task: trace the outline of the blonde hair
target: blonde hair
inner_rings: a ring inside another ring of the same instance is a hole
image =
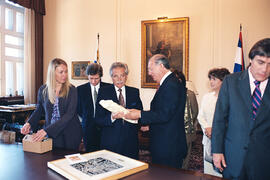
[[[65,65],[67,68],[67,63],[63,60],[59,58],[55,58],[49,63],[48,68],[47,77],[46,86],[43,91],[43,95],[45,98],[46,94],[47,93],[48,93],[48,97],[50,102],[53,104],[55,103],[56,95],[55,93],[56,85],[55,71],[57,67],[61,65]],[[62,86],[59,93],[59,97],[67,97],[68,95],[71,84],[70,83],[68,77],[65,83]]]

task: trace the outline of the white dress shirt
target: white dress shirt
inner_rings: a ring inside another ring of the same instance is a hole
[[[125,105],[126,103],[126,93],[125,86],[124,86],[120,89],[122,89],[122,96],[123,94]],[[119,88],[115,86],[114,85],[117,96],[118,101],[119,100],[119,96],[120,92],[119,91],[118,92]]]
[[[170,71],[168,71],[162,78],[160,82],[160,87],[164,81],[172,72]]]
[[[250,71],[250,67],[248,70],[249,75],[250,85],[251,95],[253,95],[253,93],[256,87],[254,83],[255,80],[254,77],[253,77],[251,72]],[[261,97],[263,97],[264,92],[268,81],[268,77],[267,79],[261,82],[259,87],[261,92]]]
[[[198,120],[202,128],[203,132],[205,132],[205,128],[213,127],[212,126],[212,125],[215,109],[217,98],[215,92],[212,92],[205,94],[202,99],[201,103],[201,107],[200,107],[198,116]],[[203,140],[203,144],[205,143],[205,139],[206,137],[204,134]]]
[[[124,85],[121,89],[122,89],[122,94],[124,99],[125,105],[126,103],[126,90]],[[119,96],[120,92],[119,91],[118,92],[119,88],[115,86],[114,85],[117,97],[118,101],[119,100]],[[111,114],[111,119],[112,123],[117,119],[113,119],[112,115]]]
[[[91,90],[92,100],[94,109],[94,113],[95,115],[96,103],[95,105],[94,94],[94,89],[96,89],[97,95],[100,87],[100,83],[95,86],[93,86],[90,82]]]

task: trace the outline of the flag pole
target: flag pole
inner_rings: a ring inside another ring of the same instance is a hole
[[[245,69],[244,57],[243,48],[242,32],[242,25],[240,22],[240,35],[241,45],[241,49],[242,59],[241,60],[242,64],[241,71],[244,71]]]
[[[97,35],[97,43],[98,41],[97,46],[97,59],[96,60],[98,64],[100,64],[99,53],[99,32]]]

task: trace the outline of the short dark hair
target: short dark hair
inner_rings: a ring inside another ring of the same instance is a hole
[[[182,71],[176,70],[173,71],[173,72],[177,79],[178,78],[184,86],[185,88],[186,86],[186,80],[185,76]]]
[[[164,55],[162,54],[156,54],[149,59],[152,59],[153,58],[155,62],[155,64],[163,64],[163,65],[166,69],[170,69],[170,66],[168,58]]]
[[[101,78],[103,75],[103,69],[101,65],[96,63],[91,63],[91,64],[87,66],[86,73],[88,76],[91,75],[96,75],[98,74]]]
[[[214,69],[210,69],[208,73],[208,77],[210,80],[212,76],[213,77],[217,78],[222,81],[223,81],[224,77],[229,74],[230,74],[229,70],[226,68],[212,68]]]
[[[270,55],[270,38],[267,38],[263,39],[255,43],[251,49],[249,53],[249,57],[252,61],[256,55],[266,57],[268,57],[269,59]]]

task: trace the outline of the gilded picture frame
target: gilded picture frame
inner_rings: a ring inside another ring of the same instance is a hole
[[[72,79],[83,80],[87,80],[88,78],[86,74],[86,69],[87,67],[90,63],[90,61],[72,61]]]
[[[147,20],[141,22],[141,88],[156,88],[157,84],[148,73],[147,66],[149,59],[155,54],[163,54],[168,57],[171,68],[182,71],[185,75],[185,76],[188,81],[189,50],[189,17],[183,17],[179,18],[170,18],[172,19],[164,18],[156,20]]]

